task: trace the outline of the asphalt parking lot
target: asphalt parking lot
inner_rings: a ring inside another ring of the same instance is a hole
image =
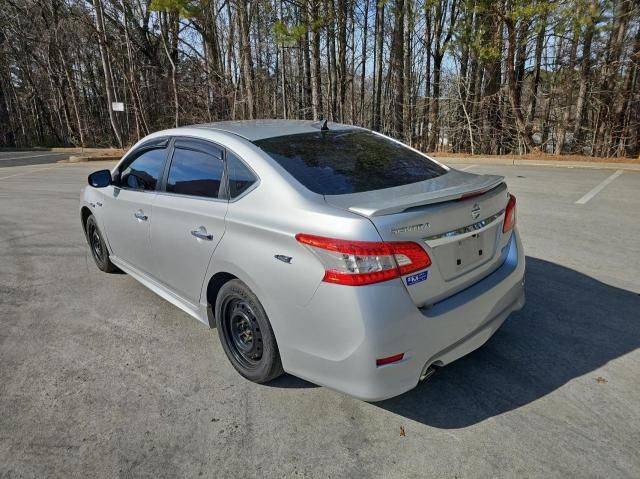
[[[484,347],[443,369],[415,390],[394,399],[372,405],[286,375],[269,385],[256,385],[241,378],[228,363],[216,334],[124,274],[104,275],[93,263],[80,226],[78,208],[79,191],[89,172],[106,164],[47,164],[0,167],[0,477],[439,477],[640,477],[640,173],[602,169],[459,165],[471,172],[503,174],[518,199],[518,222],[527,255],[527,306],[512,316]]]

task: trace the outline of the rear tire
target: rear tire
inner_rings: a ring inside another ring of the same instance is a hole
[[[225,353],[233,366],[242,376],[256,383],[267,383],[284,373],[275,337],[266,313],[255,294],[241,280],[235,279],[229,281],[222,286],[217,296],[215,307],[215,318],[217,331]]]
[[[100,231],[96,220],[94,216],[90,215],[87,219],[85,229],[88,243],[96,266],[103,272],[110,273],[118,272],[120,270],[110,261],[110,257],[108,249]]]

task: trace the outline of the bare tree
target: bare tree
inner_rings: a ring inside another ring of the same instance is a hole
[[[228,119],[283,118],[325,118],[367,126],[424,149],[493,154],[534,152],[579,153],[612,157],[637,156],[640,152],[640,3],[631,0],[399,0],[212,0],[7,0],[0,11],[0,145],[13,146],[53,145],[126,146],[152,131],[176,125]],[[112,103],[125,102],[125,112],[113,112]]]
[[[102,65],[109,117],[113,131],[119,147],[123,146],[122,138],[119,126],[116,120],[113,109],[114,95],[113,83],[111,75],[111,67],[107,51],[107,46],[108,40],[105,33],[103,13],[101,0],[93,0],[95,12],[95,24],[98,40],[98,44]]]

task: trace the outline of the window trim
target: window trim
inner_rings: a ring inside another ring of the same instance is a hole
[[[255,189],[260,183],[260,177],[256,174],[255,170],[248,165],[241,157],[240,155],[229,149],[225,149],[225,171],[227,172],[226,179],[227,179],[226,190],[229,203],[235,202],[242,198]],[[230,188],[228,182],[228,170],[227,151],[234,155],[236,159],[242,163],[253,176],[254,176],[255,180],[251,186],[244,191],[239,195],[231,199],[229,195]]]
[[[176,136],[172,137],[168,148],[169,152],[159,184],[158,193],[164,196],[171,196],[219,202],[226,202],[226,198],[221,195],[226,189],[226,172],[225,149],[222,145],[198,137]],[[208,147],[214,147],[222,152],[220,160],[223,164],[222,175],[217,197],[192,195],[172,192],[167,191],[167,187],[169,172],[175,151],[177,148],[194,151],[206,154],[211,156],[211,151],[207,151]],[[185,140],[193,145],[182,146],[176,147],[176,141]]]
[[[165,196],[173,196],[192,199],[208,201],[231,203],[238,201],[259,186],[261,179],[254,169],[243,160],[241,156],[231,149],[215,141],[208,139],[194,136],[182,135],[171,137],[167,148],[168,152],[163,169],[161,178],[158,182],[156,193]],[[178,148],[189,149],[209,154],[211,153],[206,151],[207,147],[214,147],[222,151],[223,171],[223,175],[221,179],[221,185],[217,198],[211,197],[181,194],[167,191],[166,188],[170,166],[173,159],[173,154],[176,148],[175,143],[180,140],[192,141],[195,145],[186,148],[181,146]],[[251,173],[255,177],[256,181],[240,195],[234,198],[229,198],[228,168],[227,152],[232,153]]]
[[[156,194],[159,190],[161,182],[168,158],[167,155],[171,141],[171,137],[158,137],[145,142],[139,146],[134,150],[129,151],[121,160],[115,168],[115,174],[117,178],[117,184],[114,184],[114,188],[131,192],[148,193]],[[126,186],[122,186],[120,183],[122,170],[122,166],[130,157],[135,156],[134,161],[143,153],[158,149],[164,149],[165,153],[160,170],[160,173],[154,190],[149,190],[133,188]]]

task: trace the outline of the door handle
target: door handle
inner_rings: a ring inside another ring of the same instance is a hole
[[[213,240],[213,235],[208,233],[207,232],[206,228],[203,226],[201,226],[196,229],[191,231],[191,235],[199,239],[210,241]]]
[[[142,221],[147,221],[148,218],[149,217],[144,214],[143,210],[139,209],[134,213],[134,217],[139,220]]]

